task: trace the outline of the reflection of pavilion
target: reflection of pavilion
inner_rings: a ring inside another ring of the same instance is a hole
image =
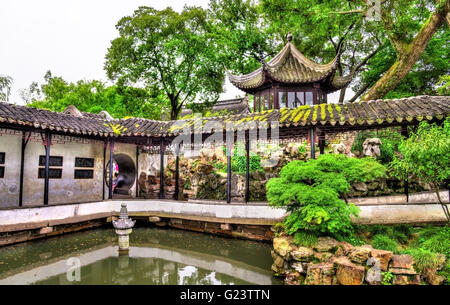
[[[107,245],[102,248],[88,252],[75,253],[70,256],[80,258],[81,266],[81,279],[83,284],[105,284],[109,283],[122,284],[136,283],[143,284],[166,284],[170,283],[185,284],[226,284],[230,282],[230,278],[238,279],[243,282],[267,285],[272,284],[273,280],[270,270],[266,270],[237,261],[213,255],[181,250],[176,250],[154,247],[130,247],[129,256],[118,256],[117,246]],[[19,270],[13,275],[0,279],[0,284],[30,284],[42,282],[54,284],[78,284],[74,282],[67,282],[66,273],[69,267],[65,264],[69,257],[65,255],[64,259],[58,260],[43,266],[32,265]]]

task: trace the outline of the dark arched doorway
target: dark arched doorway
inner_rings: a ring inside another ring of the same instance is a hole
[[[113,194],[130,195],[130,190],[133,186],[135,182],[136,178],[136,168],[134,162],[131,157],[125,154],[115,154],[113,157]],[[108,162],[105,173],[107,186],[109,187],[109,162]]]

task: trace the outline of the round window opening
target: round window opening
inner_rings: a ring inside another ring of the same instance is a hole
[[[124,154],[117,154],[113,156],[113,185],[113,193],[118,194],[123,194],[128,195],[130,190],[135,183],[136,175],[136,170],[134,162],[128,155]],[[109,188],[109,172],[110,162],[108,162],[105,171],[106,183]]]

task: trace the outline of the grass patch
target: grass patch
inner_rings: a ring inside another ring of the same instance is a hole
[[[297,232],[294,236],[294,242],[297,244],[295,245],[309,247],[316,245],[318,237],[314,234],[309,232],[303,231],[299,231],[301,232]]]
[[[435,253],[429,250],[422,248],[413,248],[401,252],[407,254],[413,257],[415,262],[415,266],[421,271],[425,269],[436,269],[441,266],[444,262],[444,258],[442,254]]]
[[[450,227],[443,227],[436,230],[435,228],[426,230],[421,234],[419,236],[419,242],[421,247],[428,250],[433,252],[445,254],[447,258],[450,258]]]
[[[386,235],[382,234],[378,234],[373,237],[372,242],[372,246],[377,249],[380,249],[390,251],[397,253],[398,251],[399,246],[397,242],[397,241]]]

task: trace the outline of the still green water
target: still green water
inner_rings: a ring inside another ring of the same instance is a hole
[[[105,228],[46,239],[0,248],[0,284],[43,284],[62,285],[85,284],[148,284],[152,285],[173,284],[217,284],[221,285],[244,284],[282,284],[273,277],[270,268],[272,261],[270,254],[270,245],[264,243],[224,238],[210,235],[170,229],[148,228],[135,228],[130,237],[130,255],[118,256],[117,238],[113,229]]]

